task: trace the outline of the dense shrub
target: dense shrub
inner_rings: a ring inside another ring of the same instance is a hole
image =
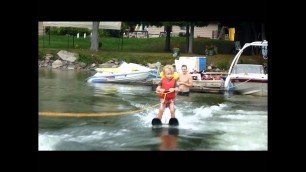
[[[87,55],[81,54],[79,54],[79,56],[77,60],[78,62],[82,62],[88,64],[97,63],[97,61],[95,57],[93,56],[91,57]]]
[[[228,69],[230,64],[226,61],[221,61],[223,62],[219,62],[216,66],[217,68],[222,69]]]

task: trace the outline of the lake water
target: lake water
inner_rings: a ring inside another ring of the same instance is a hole
[[[95,73],[91,72],[68,70],[51,70],[39,69],[39,112],[77,113],[94,113],[109,114],[121,112],[123,115],[91,117],[76,117],[39,116],[38,150],[142,150],[146,151],[157,150],[205,150],[268,150],[268,118],[268,108],[267,97],[263,97],[239,95],[231,95],[200,93],[191,93],[189,97],[177,96],[175,105],[176,109],[176,116],[180,124],[177,129],[165,128],[158,130],[152,129],[151,122],[158,112],[158,106],[150,109],[148,107],[158,104],[159,100],[156,94],[150,86],[103,83],[88,83],[84,80]],[[168,108],[164,113],[163,122],[169,120],[170,112]]]

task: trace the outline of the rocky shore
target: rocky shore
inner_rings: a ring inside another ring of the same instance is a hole
[[[52,54],[46,54],[43,58],[43,60],[38,60],[38,64],[39,68],[54,69],[59,69],[78,70],[86,70],[93,71],[97,68],[118,68],[121,63],[121,61],[117,59],[113,59],[106,62],[107,63],[99,64],[91,63],[93,64],[87,64],[83,62],[77,62],[79,55],[75,53],[68,52],[64,50],[60,50],[57,54],[60,58],[56,60],[51,60],[54,59],[54,58]],[[152,64],[148,63],[146,67],[148,67],[152,69],[157,69],[157,67],[156,63]]]

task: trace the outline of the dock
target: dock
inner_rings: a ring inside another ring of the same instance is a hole
[[[190,92],[207,93],[212,93],[223,94],[225,90],[224,87],[225,77],[226,79],[227,73],[225,72],[206,72],[207,75],[212,75],[210,76],[219,75],[224,79],[218,80],[201,80],[199,76],[198,78],[197,76],[198,80],[193,80],[193,85],[190,89]],[[155,91],[156,88],[161,79],[162,78],[151,78],[151,79],[144,81],[139,81],[123,83],[123,84],[138,85],[152,86],[152,91]],[[195,76],[201,74],[191,74]]]
[[[223,94],[225,90],[224,87],[224,83],[225,79],[227,76],[227,72],[207,72],[204,74],[208,75],[213,76],[217,75],[222,76],[220,77],[224,79],[218,80],[201,80],[201,75],[199,74],[191,74],[192,76],[196,76],[197,80],[193,80],[193,85],[190,89],[190,92],[209,93],[216,93]],[[161,79],[162,78],[155,78],[153,79],[152,80],[152,90],[155,90],[157,86]]]
[[[224,92],[224,80],[193,80],[193,85],[190,89],[190,92],[209,93],[218,93],[220,94]],[[155,90],[157,86],[161,79],[159,78],[154,78],[156,79],[152,79],[152,90]]]

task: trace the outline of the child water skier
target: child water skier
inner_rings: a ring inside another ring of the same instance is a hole
[[[174,69],[175,68],[171,65],[167,65],[163,67],[163,72],[162,74],[163,76],[156,89],[156,92],[159,93],[160,103],[159,111],[157,117],[152,120],[152,125],[161,125],[161,119],[163,115],[163,113],[166,107],[170,108],[171,118],[169,121],[169,125],[173,125],[177,126],[178,125],[178,121],[175,117],[175,109],[174,107],[176,92],[180,91],[179,90],[177,83],[177,77],[179,76],[175,76]]]

